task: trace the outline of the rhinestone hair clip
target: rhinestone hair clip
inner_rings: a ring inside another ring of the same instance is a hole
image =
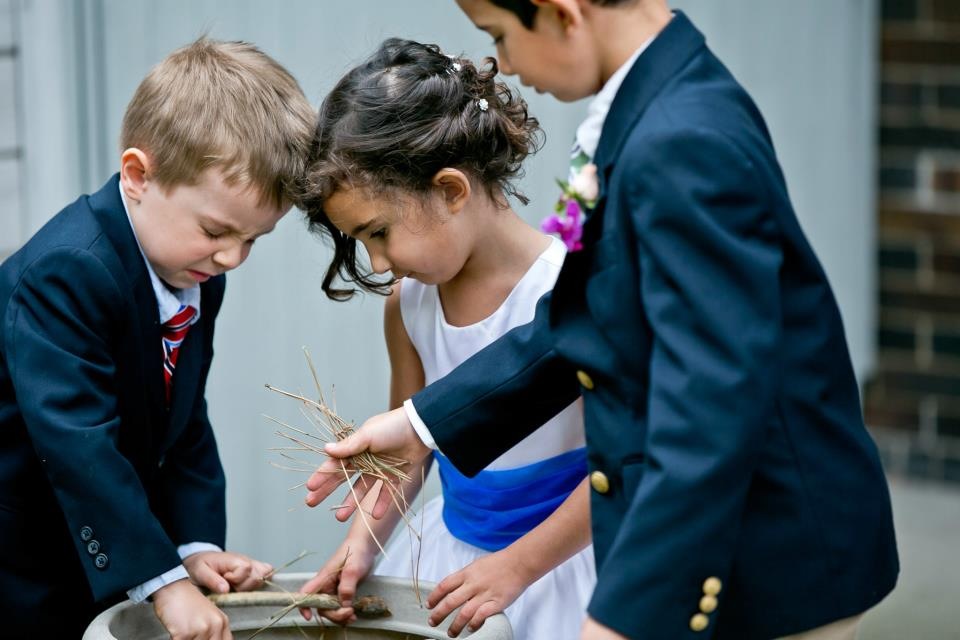
[[[460,72],[462,69],[462,65],[457,61],[455,56],[447,54],[447,56],[450,60],[450,66],[446,69],[447,73],[453,75]]]

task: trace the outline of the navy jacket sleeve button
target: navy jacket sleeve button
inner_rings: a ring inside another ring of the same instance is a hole
[[[715,611],[718,605],[717,597],[709,595],[704,595],[700,601],[700,611],[706,614],[709,614]]]
[[[102,570],[105,569],[109,561],[107,554],[99,553],[94,559],[94,563],[97,568]]]
[[[710,596],[715,596],[719,594],[722,588],[722,583],[718,577],[708,577],[703,584],[703,593]]]
[[[87,551],[89,555],[94,556],[98,554],[100,550],[100,543],[96,540],[90,540],[87,545]]]
[[[709,624],[709,619],[704,613],[698,613],[691,617],[690,622],[690,627],[692,631],[699,632],[705,630]]]
[[[606,475],[600,471],[593,471],[590,475],[590,483],[592,487],[597,493],[606,494],[609,490],[609,481]]]
[[[93,536],[93,531],[91,527],[87,526],[83,526],[80,530],[80,537],[82,541],[86,542],[90,540]]]
[[[594,387],[594,383],[591,378],[586,372],[582,370],[578,370],[576,373],[579,383],[586,389],[591,391]]]

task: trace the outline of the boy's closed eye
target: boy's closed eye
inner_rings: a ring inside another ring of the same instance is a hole
[[[387,227],[381,227],[370,233],[370,239],[381,238],[385,238],[387,234]]]

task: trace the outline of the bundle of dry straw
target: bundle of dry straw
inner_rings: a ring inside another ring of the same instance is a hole
[[[300,412],[312,427],[314,432],[300,429],[270,416],[264,416],[281,427],[275,434],[290,443],[285,446],[270,448],[288,461],[283,465],[271,462],[277,468],[310,475],[317,470],[318,464],[302,458],[302,454],[316,454],[324,458],[329,457],[323,447],[325,443],[342,440],[355,432],[354,425],[338,416],[335,409],[327,405],[312,359],[305,347],[304,352],[317,392],[317,400],[267,384],[265,388],[297,401],[300,405]],[[383,490],[389,491],[395,507],[401,515],[409,532],[420,541],[421,535],[412,525],[407,512],[410,506],[401,487],[412,479],[403,469],[410,462],[366,451],[350,458],[339,460],[340,470],[358,507],[357,511],[365,526],[382,553],[386,554],[383,544],[377,538],[369,524],[368,515],[361,506],[355,487],[358,482],[365,488],[373,488],[373,494]],[[305,486],[305,481],[289,488],[293,490]],[[354,474],[358,477],[351,485],[350,478]],[[331,510],[339,509],[344,505],[334,505]],[[372,486],[379,482],[380,488]]]

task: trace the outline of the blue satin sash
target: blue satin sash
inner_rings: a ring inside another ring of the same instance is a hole
[[[545,520],[584,478],[587,472],[586,448],[579,448],[533,464],[513,469],[501,470],[484,470],[472,479],[460,473],[447,458],[438,452],[433,452],[438,465],[444,498],[443,519],[449,531],[460,540],[489,551],[496,551],[509,545]]]

